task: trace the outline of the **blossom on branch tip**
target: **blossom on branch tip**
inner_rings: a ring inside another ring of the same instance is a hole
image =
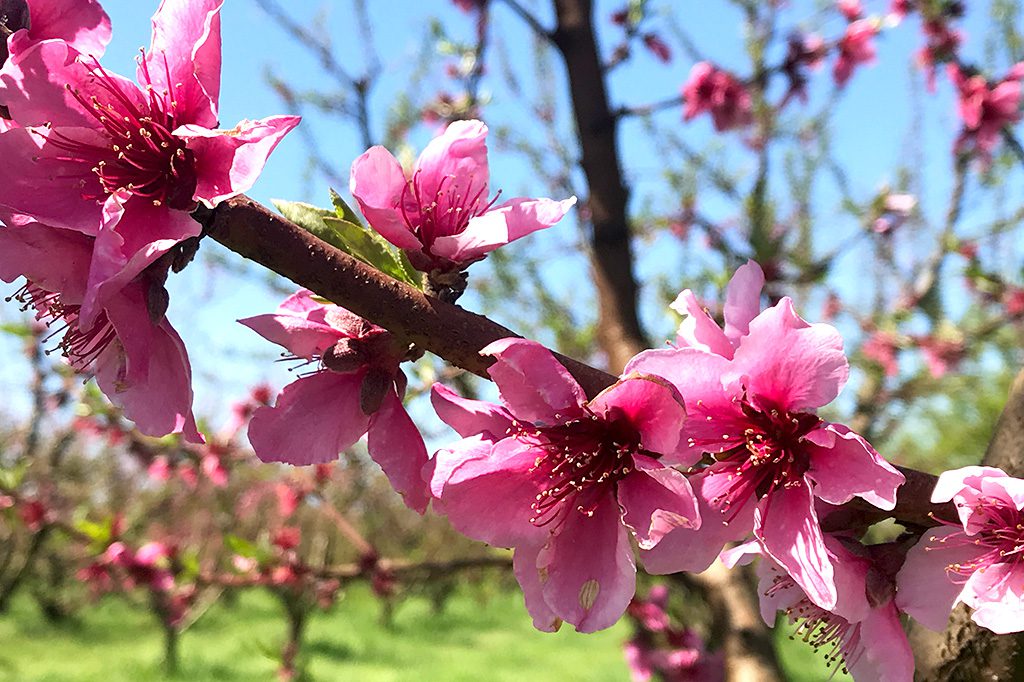
[[[874,64],[876,57],[876,49],[873,41],[879,30],[879,25],[877,21],[870,19],[859,19],[849,24],[844,35],[838,43],[838,56],[833,66],[833,76],[836,84],[841,87],[845,85],[852,76],[855,68],[860,65]]]
[[[80,316],[90,325],[102,306],[101,299],[128,284],[177,244],[200,234],[201,226],[189,216],[199,203],[211,207],[252,187],[273,148],[300,120],[289,115],[242,122],[232,130],[216,130],[220,80],[220,0],[163,0],[153,19],[152,46],[138,58],[137,84],[104,69],[95,57],[58,38],[39,42],[11,41],[12,56],[0,73],[0,101],[8,107],[15,127],[0,134],[0,206],[48,225],[80,231],[97,239]]]
[[[814,411],[834,400],[847,380],[849,368],[838,331],[826,324],[809,324],[797,315],[788,297],[760,312],[760,292],[765,278],[759,266],[752,261],[738,269],[727,289],[724,330],[715,323],[689,290],[682,293],[674,306],[686,313],[674,348],[641,352],[626,369],[666,378],[685,396],[687,419],[683,430],[686,441],[681,464],[702,466],[691,478],[704,520],[699,530],[676,529],[653,548],[640,555],[649,572],[703,571],[711,564],[725,543],[746,537],[752,531],[766,553],[789,572],[813,602],[828,610],[837,600],[833,563],[824,544],[815,508],[816,498],[838,506],[857,496],[882,509],[893,509],[903,477],[862,438],[845,426],[824,421]]]
[[[406,252],[412,264],[421,271],[460,271],[500,246],[558,223],[576,202],[575,197],[563,200],[516,198],[497,204],[498,196],[490,197],[486,140],[488,127],[479,120],[455,121],[426,146],[408,175],[393,155],[381,146],[372,147],[354,162],[351,169],[350,190],[371,227],[393,244]]]
[[[704,112],[710,112],[716,130],[721,132],[750,125],[753,121],[752,99],[744,84],[727,71],[722,70],[708,62],[701,62],[694,65],[682,90],[684,103],[684,120],[689,121]]]
[[[1024,631],[1024,480],[1010,477],[1000,469],[981,466],[971,466],[942,473],[931,497],[932,502],[954,502],[960,523],[942,520],[943,528],[926,532],[919,543],[910,550],[900,575],[900,590],[898,597],[902,610],[933,630],[944,630],[952,608],[961,601],[973,610],[973,622],[998,634]]]
[[[401,404],[407,381],[399,366],[409,351],[388,332],[338,306],[319,302],[309,290],[301,290],[284,301],[276,313],[239,320],[268,340],[285,348],[294,359],[312,368],[282,390],[274,405],[256,408],[247,430],[253,449],[262,461],[304,465],[319,464],[335,460],[340,452],[357,442],[364,434],[368,436],[368,452],[409,506],[422,514],[430,498],[421,472],[428,459],[421,435]]]
[[[677,461],[684,410],[680,397],[670,385],[658,378],[636,374],[627,376],[589,402],[580,386],[547,349],[537,343],[521,339],[503,339],[480,351],[497,359],[488,370],[501,395],[501,404],[464,399],[437,383],[431,397],[438,415],[464,438],[437,453],[430,466],[435,504],[457,530],[472,538],[498,546],[515,548],[514,569],[537,629],[552,631],[565,620],[584,633],[610,627],[623,613],[635,591],[635,566],[629,538],[631,533],[641,547],[653,547],[675,527],[697,528],[701,523],[692,491],[684,475],[668,467]]]

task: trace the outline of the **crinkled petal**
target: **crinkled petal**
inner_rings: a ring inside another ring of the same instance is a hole
[[[407,180],[400,164],[391,153],[381,146],[373,146],[353,162],[350,174],[350,189],[369,225],[391,243],[401,249],[414,250],[422,249],[423,245],[406,222],[399,207],[407,190]]]
[[[371,417],[368,432],[368,451],[371,458],[381,467],[392,486],[403,498],[407,505],[420,514],[424,513],[430,499],[429,488],[422,474],[428,458],[421,434],[406,411],[401,400],[394,390],[388,390],[378,411]]]
[[[577,201],[575,197],[560,201],[544,198],[538,199],[518,198],[510,200],[480,216],[472,218],[460,234],[436,237],[430,247],[430,251],[433,255],[456,262],[471,262],[480,258],[497,248],[531,233],[558,223]]]
[[[80,303],[85,290],[92,250],[92,239],[78,232],[34,224],[13,228],[0,228],[0,278],[9,283],[22,276],[48,292],[60,292],[65,303]]]
[[[562,621],[548,605],[544,597],[543,586],[547,579],[547,572],[539,569],[537,565],[538,555],[541,549],[541,545],[522,545],[516,548],[513,559],[513,567],[516,578],[523,592],[526,607],[532,618],[534,626],[539,630],[545,632],[555,632],[560,628]]]
[[[211,208],[220,202],[246,192],[254,186],[266,163],[269,156],[283,137],[298,125],[301,120],[300,116],[274,116],[257,121],[243,120],[230,130],[212,130],[196,125],[185,125],[175,130],[173,134],[186,140],[188,148],[194,152],[197,183],[194,198]]]
[[[726,299],[724,306],[725,334],[733,344],[738,344],[739,340],[748,334],[750,322],[760,313],[760,294],[765,282],[764,273],[755,261],[751,260],[736,270],[727,288]]]
[[[67,228],[94,235],[99,231],[102,220],[103,203],[83,198],[83,193],[103,196],[103,191],[92,168],[94,164],[86,160],[69,160],[66,154],[48,141],[50,137],[59,134],[77,140],[93,143],[102,143],[103,137],[89,128],[65,129],[58,131],[41,128],[16,128],[0,134],[0,187],[4,188],[0,196],[0,203],[10,211],[23,214],[49,226]]]
[[[97,57],[102,55],[111,38],[111,26],[110,19],[97,0],[31,0],[30,7],[31,27],[29,31],[30,38],[35,41],[56,38],[66,41],[82,53]]]
[[[690,476],[689,481],[694,492],[701,523],[699,529],[676,528],[667,534],[652,549],[640,551],[641,560],[647,572],[654,574],[667,574],[679,572],[700,572],[706,570],[714,561],[727,543],[743,539],[749,534],[753,524],[754,502],[750,500],[733,516],[731,511],[727,515],[711,504],[705,485],[708,476],[727,476],[728,474],[710,470]],[[725,522],[730,516],[732,521]]]
[[[837,436],[832,447],[822,447],[809,443],[803,445],[810,458],[810,467],[806,474],[815,482],[813,492],[817,497],[831,504],[842,505],[857,496],[884,510],[890,510],[895,507],[897,490],[905,481],[905,477],[887,462],[860,436],[841,424],[826,424],[821,430],[827,430]]]
[[[692,291],[688,289],[680,293],[670,307],[684,317],[678,328],[676,341],[678,346],[684,348],[691,348],[708,352],[729,359],[734,356],[734,346],[724,332],[701,305]]]
[[[696,499],[687,478],[681,473],[672,469],[660,467],[650,459],[651,468],[637,468],[617,484],[618,500],[623,512],[623,520],[632,530],[641,549],[651,549],[667,534],[675,528],[697,529],[701,521]]]
[[[899,618],[899,614],[894,604],[890,602],[884,606],[870,610],[864,620],[858,623],[861,651],[845,663],[851,676],[856,682],[912,682],[914,675],[914,663],[913,652]]]
[[[489,173],[486,142],[488,130],[486,124],[476,120],[460,120],[450,124],[443,134],[431,140],[419,156],[414,169],[414,177],[422,197],[434,198],[441,192],[469,197],[480,193],[485,202],[488,193]]]
[[[543,582],[543,595],[551,610],[565,621],[574,625],[579,632],[593,632],[610,627],[621,617],[635,592],[635,566],[626,528],[622,524],[620,511],[613,497],[607,496],[597,506],[591,515],[571,512],[552,539],[541,551],[537,560],[538,567],[547,578]]]
[[[560,423],[581,413],[586,400],[585,393],[566,368],[559,363],[551,352],[539,343],[521,338],[508,338],[493,342],[480,351],[481,355],[496,357],[496,361],[488,368],[488,372],[497,385],[503,401],[515,417],[530,422],[549,424]]]
[[[665,379],[653,375],[631,374],[603,391],[589,405],[593,412],[609,421],[623,418],[629,422],[640,435],[641,449],[669,457],[674,461],[681,448],[682,427],[686,419],[686,411],[678,391]]]
[[[789,411],[801,411],[821,407],[835,399],[848,377],[849,367],[843,351],[843,341],[837,330],[826,324],[809,324],[797,315],[790,300],[787,296],[774,306],[765,310],[750,323],[749,334],[742,339],[734,357],[733,373],[744,377],[747,390],[762,408],[776,408]]]
[[[980,489],[980,481],[984,478],[1004,478],[1009,476],[1005,472],[998,468],[983,466],[968,466],[963,468],[943,472],[939,477],[931,497],[931,501],[938,503],[950,501],[958,493],[967,486],[976,490]]]
[[[163,0],[152,19],[152,35],[151,46],[138,70],[138,80],[142,85],[150,84],[159,92],[171,91],[175,102],[177,120],[212,128],[217,126],[221,71],[221,24],[220,11],[224,0]]]
[[[434,456],[424,467],[423,473],[425,480],[429,481],[432,495],[436,498],[442,497],[445,485],[452,475],[455,469],[462,465],[465,461],[490,457],[495,444],[494,440],[478,435],[462,439],[436,452]]]
[[[295,465],[306,465],[324,463],[335,460],[340,452],[354,444],[368,430],[369,418],[361,411],[359,396],[363,373],[344,374],[322,371],[298,379],[285,387],[279,395],[273,407],[260,407],[253,415],[248,431],[249,439],[257,456],[264,462],[283,462]]]
[[[512,424],[512,417],[502,406],[484,401],[472,400],[464,398],[442,384],[436,382],[431,389],[431,401],[437,415],[464,438],[479,434],[503,437]]]
[[[901,611],[909,615],[929,629],[941,631],[946,628],[950,614],[963,589],[963,585],[952,580],[946,569],[953,564],[970,561],[984,551],[973,545],[954,542],[946,543],[944,539],[961,531],[948,527],[928,530],[908,552],[905,561],[896,578],[897,586],[896,603]]]
[[[539,452],[526,447],[514,439],[506,439],[496,443],[488,458],[476,457],[476,451],[468,451],[471,458],[454,468],[441,490],[439,510],[447,516],[453,527],[468,537],[499,547],[510,547],[541,541],[548,533],[529,522],[533,515],[532,506],[541,490],[531,475]]]
[[[310,359],[320,356],[329,348],[335,345],[342,336],[339,332],[328,325],[312,321],[299,316],[284,314],[264,314],[237,321],[259,334],[268,340],[285,348],[296,357]]]
[[[974,572],[965,585],[960,599],[975,610],[971,618],[979,625],[999,634],[1005,634],[1024,631],[1024,569],[1014,563],[996,564]]]
[[[836,606],[837,594],[832,560],[826,547],[814,508],[814,500],[807,483],[798,487],[780,489],[771,493],[759,503],[754,515],[754,533],[761,541],[767,555],[783,567],[804,591],[810,601],[827,610],[831,610]]]

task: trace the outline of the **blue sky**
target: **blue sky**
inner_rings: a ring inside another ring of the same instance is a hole
[[[221,413],[225,404],[257,379],[269,378],[278,385],[288,379],[283,369],[268,362],[278,351],[232,320],[272,310],[277,302],[260,282],[224,274],[198,263],[173,281],[170,317],[187,341],[196,371],[198,413]],[[833,127],[839,160],[847,167],[854,196],[867,202],[883,183],[896,181],[892,169],[907,161],[906,135],[916,121],[907,94],[920,77],[910,65],[910,56],[922,40],[915,22],[879,40],[879,66],[860,69],[844,94]],[[251,0],[226,0],[223,12],[224,62],[220,122],[228,128],[240,119],[288,113],[263,76],[269,67],[297,88],[317,86],[324,77],[310,54],[291,41]],[[445,83],[442,58],[425,76],[413,74],[433,18],[440,17],[451,37],[471,40],[474,22],[446,0],[368,0],[374,31],[374,45],[382,61],[383,75],[371,101],[376,134],[398,94],[411,91],[424,96]],[[688,32],[704,56],[742,73],[745,59],[740,50],[743,37],[738,13],[728,2],[651,1],[654,8],[678,5]],[[949,85],[941,77],[939,93],[925,100],[923,210],[938,216],[949,191],[949,149],[957,127]],[[692,64],[665,27],[660,32],[675,48],[675,60],[666,66],[643,53],[612,75],[611,94],[616,105],[654,102],[676,95]],[[663,154],[635,121],[622,126],[622,160],[633,191],[633,205],[671,211],[677,199],[665,192]],[[326,203],[327,183],[305,175],[305,151],[298,137],[292,134],[275,152],[252,196],[265,203],[278,197]],[[149,41],[149,20],[157,0],[109,0],[105,4],[114,24],[114,38],[103,61],[109,70],[134,74],[133,58]],[[333,39],[345,65],[358,75],[364,63],[364,50],[352,25],[349,0],[282,2],[302,20],[313,20]],[[550,84],[531,83],[531,34],[507,9],[499,5],[494,10],[492,57],[500,52],[522,78],[528,93],[551,90]],[[482,86],[495,97],[486,119],[492,125],[525,133],[537,127],[527,106],[508,94],[497,75],[502,63],[492,59],[492,72]],[[335,161],[338,175],[347,177],[348,165],[363,149],[354,127],[315,116],[305,124],[315,126],[325,155]],[[507,196],[546,193],[521,155],[491,150],[492,176]],[[676,244],[667,242],[657,257],[643,259],[638,268],[644,279],[667,273],[696,275],[701,266]],[[841,33],[844,23],[837,15],[820,23],[814,1],[791,2],[786,17],[793,17],[792,27],[816,25],[829,37]],[[574,233],[573,219],[517,248],[548,248],[556,255]],[[721,158],[731,167],[749,171],[755,160],[736,135],[724,137]],[[980,57],[988,2],[976,2],[966,25],[970,52]],[[565,265],[550,283],[564,292],[573,290],[573,279],[586,276],[586,266],[578,256],[565,256]],[[703,149],[715,141],[707,116],[679,128],[689,144]],[[655,298],[645,296],[643,314],[650,327],[666,331],[672,322]],[[738,207],[702,191],[700,209],[716,219],[735,214]],[[860,227],[838,218],[834,226],[818,226],[823,243],[840,240]],[[828,73],[819,74],[812,92],[812,110],[825,102],[830,93]],[[859,263],[855,259],[842,265],[851,297],[858,295]],[[0,369],[0,385],[18,385],[25,374],[14,362]],[[615,43],[617,30],[602,20],[602,42],[606,51]],[[525,2],[536,7],[541,22],[553,25],[547,2]],[[597,1],[598,15],[604,19],[622,3]],[[836,202],[836,196],[823,188],[814,201],[825,208]],[[423,126],[409,138],[413,146],[421,145],[432,132]],[[660,113],[657,120],[671,124],[680,120],[680,110]],[[559,126],[568,138],[572,131],[563,105]],[[889,1],[866,1],[867,10],[880,13]],[[991,215],[991,207],[968,205],[979,218]],[[562,74],[556,63],[556,93],[562,93]],[[229,262],[237,264],[238,258],[220,251]],[[219,247],[208,243],[203,250],[216,253]],[[2,319],[9,319],[14,311],[8,307]]]

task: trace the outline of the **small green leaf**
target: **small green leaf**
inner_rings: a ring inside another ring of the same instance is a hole
[[[305,229],[318,238],[338,248],[394,278],[418,288],[422,288],[421,278],[404,254],[375,232],[358,224],[339,218],[337,213],[305,203],[273,200],[275,207],[289,220]]]
[[[230,534],[225,536],[225,543],[230,551],[239,556],[246,558],[256,558],[260,553],[258,548],[252,543],[236,535]]]
[[[330,188],[329,190],[332,203],[334,207],[337,217],[348,222],[364,227],[364,225],[358,213],[350,207],[334,189]]]
[[[14,323],[7,323],[3,324],[0,324],[0,333],[12,335],[24,338],[28,338],[32,335],[32,331],[28,324]]]

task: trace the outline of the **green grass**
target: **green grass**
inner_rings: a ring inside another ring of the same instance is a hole
[[[426,599],[410,598],[397,607],[391,629],[381,624],[379,603],[362,587],[355,587],[330,613],[318,613],[310,623],[305,650],[308,675],[313,681],[399,682],[520,681],[543,682],[622,682],[630,679],[620,649],[631,628],[626,621],[595,635],[580,635],[567,628],[554,635],[534,631],[517,592],[500,592],[484,600],[465,593],[454,596],[443,614],[434,615]],[[0,682],[140,682],[166,680],[160,665],[162,642],[157,628],[147,612],[112,597],[83,609],[77,623],[57,626],[44,622],[28,599],[16,600],[12,613],[0,619]],[[275,680],[276,663],[268,653],[280,650],[286,625],[277,602],[264,592],[249,590],[232,606],[218,602],[181,640],[182,669],[174,679],[194,682]],[[821,661],[805,644],[788,641],[789,627],[778,631],[783,661],[793,681],[806,682],[828,679]]]

